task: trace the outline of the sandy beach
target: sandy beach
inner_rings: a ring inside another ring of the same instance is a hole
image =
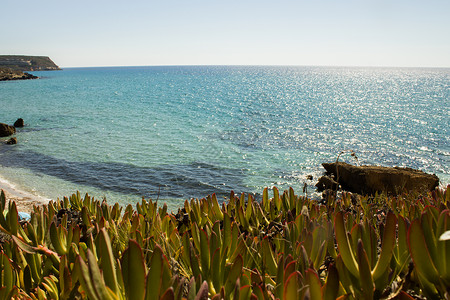
[[[15,201],[17,208],[19,212],[25,212],[29,213],[33,210],[33,205],[41,205],[46,203],[51,199],[46,199],[46,198],[31,194],[31,193],[17,189],[15,185],[1,177],[0,178],[0,190],[3,190],[5,194],[7,202],[8,203],[11,201]]]

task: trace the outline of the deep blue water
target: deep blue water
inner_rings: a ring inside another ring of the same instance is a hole
[[[61,71],[32,73],[43,78],[36,81],[0,82],[0,122],[11,123],[22,116],[27,126],[17,132],[18,146],[0,145],[0,176],[21,188],[52,199],[70,194],[77,190],[122,203],[135,202],[142,196],[167,202],[172,207],[178,207],[184,199],[203,197],[214,192],[224,197],[231,191],[260,193],[264,187],[275,185],[282,189],[292,186],[300,194],[304,181],[310,185],[310,193],[315,182],[307,181],[306,176],[310,174],[316,179],[322,173],[321,162],[335,161],[340,151],[353,150],[361,164],[377,164],[387,166],[406,166],[437,174],[443,185],[450,183],[450,69],[377,68],[302,67],[173,66],[169,67],[72,68]],[[352,163],[356,162],[347,151],[340,159]]]

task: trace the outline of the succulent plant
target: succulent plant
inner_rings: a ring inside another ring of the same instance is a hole
[[[82,196],[78,193],[33,209],[30,220],[20,223],[15,202],[7,203],[3,191],[0,196],[0,229],[5,237],[0,244],[0,298],[37,299],[290,299],[374,299],[385,298],[410,299],[416,294],[438,299],[448,297],[450,282],[450,240],[446,237],[450,229],[450,186],[443,190],[437,190],[428,195],[403,195],[393,198],[378,194],[371,198],[345,194],[325,204],[297,195],[290,189],[280,194],[277,188],[263,190],[261,202],[250,195],[230,193],[230,198],[220,202],[214,194],[205,198],[186,201],[176,214],[167,211],[167,206],[159,207],[156,202],[143,200],[137,204],[135,209],[131,206],[108,205],[106,200],[98,201],[88,195]]]

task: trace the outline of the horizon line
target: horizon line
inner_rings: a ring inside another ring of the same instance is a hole
[[[370,65],[324,65],[306,64],[302,65],[298,64],[156,64],[154,65],[101,65],[79,66],[58,66],[62,69],[67,68],[116,68],[137,67],[135,68],[144,67],[202,67],[200,66],[208,67],[206,66],[213,67],[323,67],[330,68],[334,67],[339,68],[394,68],[417,69],[449,69],[450,66],[396,66],[384,65],[380,66]]]

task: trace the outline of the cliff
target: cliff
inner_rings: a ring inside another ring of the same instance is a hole
[[[34,56],[12,55],[0,55],[0,67],[12,69],[10,70],[15,71],[33,71],[54,70],[61,70],[49,57],[43,56]]]

